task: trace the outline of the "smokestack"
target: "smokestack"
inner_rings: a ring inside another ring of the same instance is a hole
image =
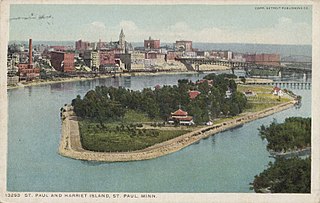
[[[31,67],[32,69],[32,39],[29,39],[29,65],[28,63],[30,69]]]

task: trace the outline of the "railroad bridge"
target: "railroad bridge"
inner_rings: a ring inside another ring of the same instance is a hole
[[[246,82],[247,85],[262,85],[277,86],[283,88],[300,89],[311,89],[312,85],[312,83],[310,82],[293,82],[287,81],[289,82],[284,81],[280,81],[266,82],[256,81],[258,82],[252,81],[253,82],[249,81],[251,82]]]
[[[199,73],[200,69],[199,66],[204,64],[217,65],[225,66],[230,67],[230,68],[234,74],[234,70],[245,70],[246,72],[251,69],[267,69],[281,71],[290,71],[306,73],[311,73],[313,69],[309,68],[293,67],[288,67],[277,65],[279,66],[273,65],[267,65],[259,64],[259,62],[261,63],[264,61],[246,62],[239,62],[233,61],[221,60],[206,58],[200,58],[180,57],[176,57],[175,60],[180,62],[184,64],[189,71],[198,71]],[[281,63],[296,63],[298,62],[290,61],[281,61]],[[311,64],[311,62],[299,62],[299,64]],[[267,61],[270,62],[277,62],[275,61]]]

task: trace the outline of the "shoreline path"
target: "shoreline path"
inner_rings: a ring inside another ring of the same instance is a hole
[[[251,121],[259,119],[284,110],[293,106],[297,102],[293,100],[288,102],[253,113],[247,113],[240,117],[217,124],[211,126],[207,126],[185,134],[175,138],[162,142],[141,150],[126,152],[96,152],[83,149],[81,145],[79,127],[77,118],[71,108],[67,107],[65,112],[62,113],[62,132],[59,149],[59,154],[63,156],[75,159],[92,161],[113,162],[117,162],[134,161],[151,159],[166,155],[180,150],[192,144],[215,134],[244,124]]]

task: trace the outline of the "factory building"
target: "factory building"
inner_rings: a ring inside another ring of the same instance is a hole
[[[28,63],[19,63],[18,66],[19,73],[20,79],[31,80],[37,77],[39,77],[40,73],[40,69],[38,68],[34,68],[33,59],[33,54],[32,56],[33,51],[32,44],[32,39],[29,39],[29,46],[28,55],[29,55],[28,59]]]

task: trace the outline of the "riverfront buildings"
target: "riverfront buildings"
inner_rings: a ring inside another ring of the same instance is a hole
[[[187,58],[203,59],[226,62],[248,62],[263,66],[280,66],[280,54],[250,53],[235,53],[230,50],[201,50],[194,48],[192,40],[178,40],[171,45],[167,43],[162,47],[159,39],[153,39],[150,37],[144,40],[142,47],[133,47],[132,44],[126,41],[126,37],[123,29],[120,30],[118,41],[105,42],[100,40],[96,42],[83,41],[82,39],[76,41],[74,46],[65,46],[57,44],[51,46],[44,44],[37,44],[33,50],[31,38],[29,41],[29,49],[25,49],[25,44],[11,44],[8,48],[8,58],[7,62],[8,74],[8,83],[13,85],[20,81],[27,80],[32,80],[38,78],[52,78],[60,75],[64,76],[73,76],[86,73],[87,72],[104,73],[116,71],[177,71],[196,70],[191,63],[189,66],[176,59]]]

